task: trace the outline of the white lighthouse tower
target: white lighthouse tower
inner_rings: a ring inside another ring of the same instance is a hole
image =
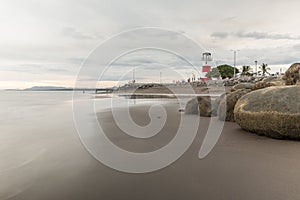
[[[210,73],[212,66],[211,68],[212,64],[212,57],[211,53],[207,52],[205,52],[204,54],[203,52],[202,60],[203,62],[201,72],[201,80],[206,81],[206,80],[210,80],[210,78],[207,78],[206,75],[209,71]]]

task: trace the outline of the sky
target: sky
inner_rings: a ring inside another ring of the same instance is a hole
[[[111,0],[107,1],[97,0],[1,0],[0,13],[0,89],[13,88],[25,88],[33,86],[60,86],[73,87],[82,66],[97,49],[108,47],[102,44],[106,42],[115,44],[110,49],[129,49],[139,42],[143,43],[150,37],[154,40],[159,39],[166,49],[176,49],[185,53],[192,60],[195,65],[201,66],[201,54],[193,54],[193,49],[189,45],[193,41],[201,46],[203,50],[211,52],[215,63],[233,65],[233,50],[237,50],[237,66],[248,65],[254,66],[254,61],[258,60],[258,64],[267,63],[273,72],[287,69],[291,64],[300,61],[300,40],[299,11],[300,1],[296,0],[246,0],[213,0],[207,1],[199,0],[195,1],[163,0],[135,1],[127,0],[121,1]],[[153,81],[168,81],[190,77],[194,69],[174,53],[153,49],[143,49],[129,53],[116,60],[113,65],[102,78],[102,86],[110,86],[117,85],[121,76],[124,82],[132,78],[133,68],[139,66],[135,71],[137,81],[149,80]],[[113,43],[112,40],[119,40],[113,37],[127,31],[144,27],[155,27],[163,29],[150,35],[145,32],[122,36],[125,42]],[[99,58],[97,67],[103,71],[107,63],[100,63]],[[95,80],[100,74],[90,77],[87,73],[86,80]],[[186,40],[183,36],[174,35],[172,31],[190,38]],[[111,53],[111,50],[105,51],[101,54]]]

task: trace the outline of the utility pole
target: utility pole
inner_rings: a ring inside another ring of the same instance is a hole
[[[132,80],[133,78],[132,82],[134,85],[135,81],[135,67],[133,70],[133,75]]]
[[[256,77],[257,75],[258,77],[258,72],[257,65],[258,61],[256,59],[255,64]]]
[[[241,50],[230,50],[234,52],[234,79],[236,76],[236,64],[237,56],[237,52]]]
[[[161,82],[162,72],[160,70],[160,78],[159,81],[161,85]]]

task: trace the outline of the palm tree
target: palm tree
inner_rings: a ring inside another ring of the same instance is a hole
[[[251,75],[250,70],[251,72],[251,67],[249,66],[242,66],[242,71],[241,75],[248,76],[250,76]]]
[[[267,71],[272,70],[268,67],[267,66],[269,65],[264,63],[259,67],[262,71],[263,76],[265,76],[266,72],[268,74],[271,74]]]

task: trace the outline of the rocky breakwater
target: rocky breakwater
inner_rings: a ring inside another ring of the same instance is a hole
[[[233,85],[231,88],[231,92],[222,95],[214,100],[212,100],[208,97],[198,97],[191,100],[186,104],[185,110],[185,114],[200,114],[200,116],[211,117],[218,116],[219,120],[225,121],[229,121],[234,122],[235,120],[234,113],[234,109],[236,104],[238,100],[246,94],[256,90],[259,90],[267,87],[276,86],[280,86],[285,85],[285,81],[280,78],[274,77],[247,77],[243,77],[226,80],[223,80],[225,85]]]
[[[270,87],[251,92],[241,97],[237,102],[235,106],[234,113],[234,117],[236,122],[245,130],[255,133],[273,138],[282,139],[300,139],[300,86],[280,86],[278,87]]]

